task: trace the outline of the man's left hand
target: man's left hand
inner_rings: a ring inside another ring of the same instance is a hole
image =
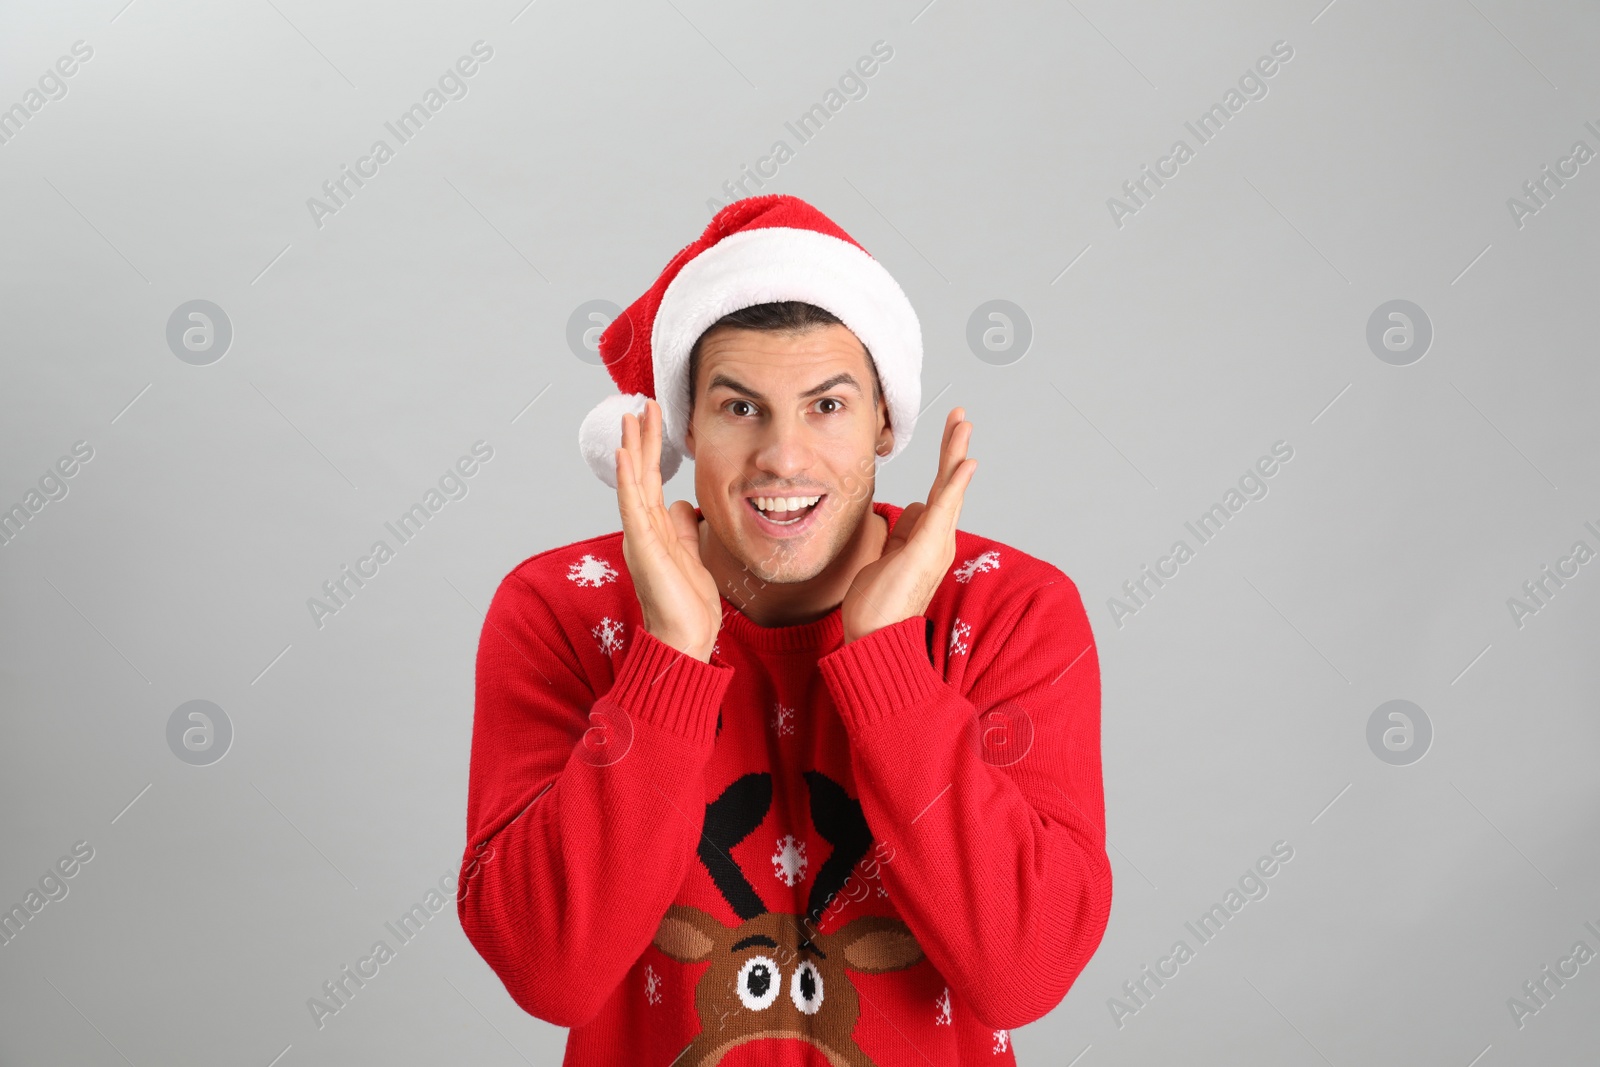
[[[954,560],[957,522],[966,490],[978,463],[966,455],[973,427],[960,407],[950,411],[942,437],[939,468],[926,502],[912,502],[903,511],[888,536],[879,559],[858,571],[842,603],[843,640],[847,643],[889,625],[924,613],[933,595]]]

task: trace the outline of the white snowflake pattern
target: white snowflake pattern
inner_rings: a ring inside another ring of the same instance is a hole
[[[785,736],[793,734],[795,730],[794,721],[795,709],[776,703],[774,707],[774,711],[770,723],[776,733],[780,736]]]
[[[948,656],[966,654],[970,647],[965,640],[971,636],[972,630],[970,625],[957,618],[952,623],[949,638]]]
[[[585,553],[580,560],[569,565],[567,578],[580,586],[597,588],[608,582],[614,581],[618,577],[618,573],[607,560]]]
[[[1000,554],[995,550],[989,550],[972,559],[966,561],[954,571],[957,583],[968,584],[977,573],[996,571],[1000,568]]]
[[[803,879],[808,862],[805,852],[805,843],[797,841],[793,835],[785,835],[779,842],[771,859],[775,870],[775,875],[788,886],[794,886]]]
[[[935,1001],[938,1012],[935,1021],[935,1025],[952,1025],[952,1012],[950,995],[948,987],[945,987],[942,993]]]
[[[598,642],[601,652],[608,655],[613,655],[622,649],[624,640],[623,635],[623,623],[606,616],[590,631]]]
[[[991,1051],[997,1055],[1004,1053],[1007,1049],[1009,1045],[1009,1031],[1003,1030],[993,1030],[994,1041],[995,1043]]]
[[[645,998],[650,1005],[658,1005],[662,1002],[661,983],[660,976],[656,974],[651,966],[647,965],[645,973]]]

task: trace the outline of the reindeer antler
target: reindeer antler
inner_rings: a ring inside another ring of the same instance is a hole
[[[803,772],[809,786],[812,823],[819,834],[833,846],[831,854],[818,871],[809,896],[806,917],[811,924],[818,922],[835,895],[844,887],[851,871],[869,849],[872,838],[860,802],[852,799],[838,783],[820,772],[814,770]]]
[[[702,837],[698,849],[698,855],[719,890],[741,920],[748,920],[767,912],[765,904],[732,858],[731,850],[761,824],[770,808],[773,794],[772,777],[768,772],[745,774],[725,788],[715,801],[707,804]]]

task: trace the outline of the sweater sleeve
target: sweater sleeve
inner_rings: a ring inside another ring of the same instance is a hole
[[[930,663],[923,615],[884,627],[825,656],[820,665],[851,739],[860,802],[874,832],[894,847],[894,860],[880,867],[880,877],[927,956],[986,1026],[1010,1029],[1035,1021],[1058,1005],[1100,943],[1109,917],[1113,878],[1106,855],[1100,749],[1100,681],[1092,632],[1075,585],[1061,574],[972,642],[975,658],[966,695],[948,683]]]
[[[524,1011],[559,1026],[576,1027],[594,1018],[651,941],[694,856],[704,817],[704,768],[713,750],[716,713],[734,670],[715,659],[710,665],[679,652],[636,625],[619,657],[613,685],[597,696],[548,603],[514,572],[502,582],[486,616],[479,643],[468,793],[467,843],[457,889],[458,916],[467,937]]]

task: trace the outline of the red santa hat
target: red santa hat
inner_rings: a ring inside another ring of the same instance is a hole
[[[700,335],[725,314],[753,305],[781,301],[805,301],[831,312],[853,332],[869,352],[877,370],[894,437],[893,450],[876,458],[880,464],[898,454],[910,440],[919,409],[922,345],[919,321],[906,295],[886,269],[849,235],[809,203],[789,195],[764,195],[736,201],[718,212],[698,239],[675,255],[652,286],[606,328],[599,341],[600,355],[621,393],[604,398],[583,420],[579,435],[580,449],[592,469],[608,485],[615,487],[615,449],[621,446],[621,418],[624,412],[643,413],[646,398],[657,399],[663,414],[662,478],[671,478],[683,459],[692,384],[687,379],[688,356]]]

